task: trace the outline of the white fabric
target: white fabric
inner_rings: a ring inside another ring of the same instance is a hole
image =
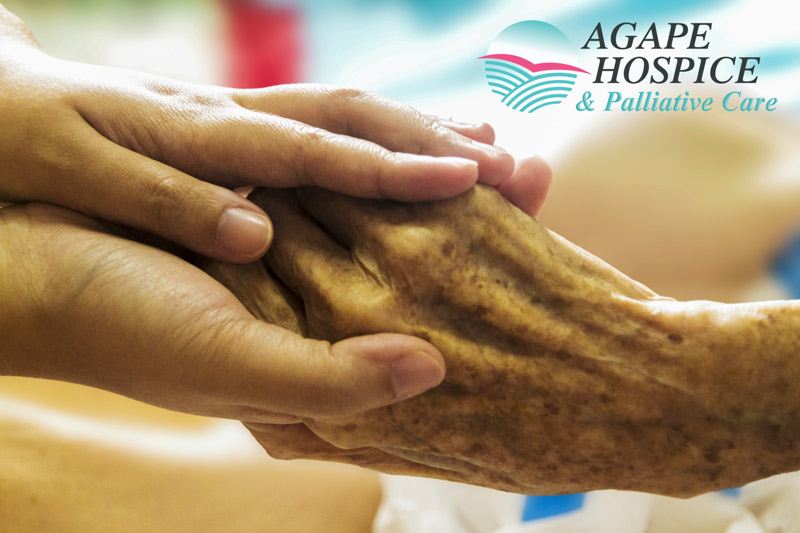
[[[373,533],[671,533],[682,532],[705,533],[800,533],[800,472],[774,477],[745,486],[737,498],[715,493],[707,494],[686,500],[633,492],[599,491],[588,493],[581,509],[556,517],[520,523],[525,497],[493,490],[435,480],[397,476],[382,476],[384,496],[373,527]]]
[[[382,475],[383,499],[372,528],[375,533],[456,533],[493,532],[506,525],[518,523],[522,513],[524,502],[523,496],[462,484],[423,478]]]

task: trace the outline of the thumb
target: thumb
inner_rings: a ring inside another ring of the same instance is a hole
[[[235,352],[225,359],[226,369],[215,368],[216,394],[230,399],[231,411],[223,415],[252,423],[273,423],[277,414],[314,418],[342,417],[393,403],[421,393],[439,384],[444,377],[445,363],[439,351],[430,344],[418,338],[396,334],[379,334],[350,338],[332,345],[328,342],[306,339],[292,332],[255,320],[248,320],[244,328],[232,339],[215,335],[215,339],[235,348]],[[227,332],[237,329],[226,327]]]

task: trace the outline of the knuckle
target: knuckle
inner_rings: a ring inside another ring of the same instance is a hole
[[[352,87],[336,87],[329,90],[330,97],[336,100],[348,102],[359,101],[359,100],[370,99],[373,95],[373,93],[363,89]]]
[[[307,151],[317,151],[321,148],[324,148],[326,143],[330,140],[332,134],[324,130],[309,126],[300,126],[297,131],[303,141],[303,148]]]
[[[415,132],[414,135],[407,136],[406,143],[404,147],[404,151],[418,155],[430,153],[432,147],[446,136],[445,128],[427,118],[415,110],[413,110],[404,117],[405,122],[404,127],[404,131]]]
[[[160,161],[188,159],[181,153],[186,151],[195,152],[212,148],[205,142],[201,142],[212,134],[226,120],[237,120],[236,104],[229,94],[212,89],[199,89],[175,82],[147,78],[141,81],[144,93],[143,99],[148,105],[137,104],[136,113],[140,116],[141,123],[138,127],[122,129],[122,143],[137,151]]]
[[[337,340],[377,332],[390,321],[384,316],[385,310],[392,310],[391,292],[385,288],[374,284],[366,274],[367,279],[361,282],[351,283],[345,288],[331,290],[317,296],[314,300],[314,306],[312,319],[318,329],[326,329],[325,334],[334,335]],[[357,286],[358,298],[352,297]],[[387,282],[380,279],[381,284]]]
[[[380,252],[383,257],[382,261],[386,266],[386,274],[397,283],[404,279],[408,285],[422,284],[424,280],[444,283],[448,281],[450,263],[454,260],[453,255],[458,253],[459,245],[458,241],[450,236],[441,234],[429,228],[416,226],[407,226],[398,228],[392,228],[387,232],[380,245]],[[407,273],[415,273],[412,277]]]
[[[212,108],[217,108],[235,104],[226,90],[200,89],[179,82],[157,78],[148,77],[141,80],[141,85],[154,100],[164,100],[170,102],[173,109],[189,112],[194,111],[198,112]]]
[[[356,137],[361,137],[363,133],[365,122],[369,117],[372,104],[381,103],[382,99],[379,95],[362,89],[349,87],[336,87],[330,89],[327,93],[329,101],[328,109],[332,119],[336,122],[336,129],[344,134]]]
[[[312,356],[316,364],[327,370],[327,379],[318,383],[318,401],[314,409],[317,417],[333,418],[345,416],[358,412],[354,405],[354,400],[358,392],[347,389],[346,385],[350,382],[345,375],[346,369],[334,352],[331,344],[326,342],[316,342],[312,351]]]
[[[147,213],[155,227],[165,231],[173,228],[175,215],[181,212],[184,205],[189,196],[187,189],[183,184],[183,180],[169,173],[165,173],[153,178],[146,193],[144,205],[151,206],[150,212]]]
[[[361,89],[348,87],[325,87],[323,90],[328,102],[327,106],[329,118],[332,122],[331,127],[337,131],[349,136],[357,137],[361,137],[361,124],[363,121],[359,119],[361,112],[360,105],[367,99],[371,98],[370,93]]]
[[[425,126],[425,131],[427,132],[428,140],[431,143],[439,141],[458,141],[459,135],[448,127],[436,122],[428,122]]]
[[[298,140],[296,150],[295,164],[294,168],[296,181],[300,184],[317,185],[321,176],[326,176],[330,172],[331,162],[331,143],[333,134],[321,129],[310,127],[300,127],[297,132]]]
[[[401,174],[399,177],[396,169],[396,165],[398,158],[396,153],[376,146],[369,155],[371,166],[369,173],[371,177],[373,191],[372,196],[376,198],[392,198],[396,192],[398,181],[404,178]]]
[[[393,255],[410,260],[419,260],[423,259],[429,255],[436,240],[431,229],[426,227],[409,225],[393,228],[386,238],[388,250],[394,250]]]
[[[233,104],[233,106],[255,111],[268,112],[275,98],[279,98],[294,91],[302,95],[305,91],[301,88],[282,86],[268,86],[270,87],[252,88],[246,88],[214,87],[216,94],[220,96],[224,102]]]
[[[259,443],[270,457],[279,460],[291,460],[300,458],[300,454],[292,449],[287,447],[286,443],[280,439],[276,439],[276,443],[272,441],[269,436],[260,433],[257,437]]]
[[[176,83],[170,82],[165,79],[146,77],[141,80],[141,86],[152,95],[160,97],[169,97],[181,95],[182,91]]]

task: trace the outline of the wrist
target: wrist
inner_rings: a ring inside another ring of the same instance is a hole
[[[689,478],[693,476],[697,483],[692,492],[734,487],[772,475],[800,469],[800,455],[795,448],[800,436],[800,391],[796,385],[800,380],[800,305],[796,302],[781,301],[734,305],[695,301],[691,302],[650,302],[650,309],[675,337],[663,346],[658,356],[662,359],[659,377],[667,386],[673,388],[675,397],[685,396],[684,408],[669,426],[665,436],[682,443],[675,451],[674,470]]]

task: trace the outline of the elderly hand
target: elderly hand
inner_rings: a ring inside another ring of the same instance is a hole
[[[439,199],[456,195],[479,181],[497,186],[507,180],[515,167],[511,156],[493,145],[494,133],[488,125],[467,125],[427,116],[399,103],[361,90],[302,85],[255,90],[239,90],[191,84],[131,71],[80,64],[54,58],[42,52],[26,25],[0,5],[0,113],[4,121],[0,147],[0,201],[18,202],[39,201],[64,206],[82,213],[151,232],[204,255],[232,262],[248,262],[265,253],[271,238],[271,226],[265,212],[230,189],[247,185],[283,187],[311,184],[358,196],[413,201]]]
[[[353,463],[386,472],[437,477],[529,494],[558,494],[600,489],[637,490],[684,497],[740,484],[800,468],[798,409],[800,302],[780,301],[732,305],[704,301],[682,302],[662,297],[541,226],[486,187],[476,187],[457,198],[433,203],[404,204],[358,199],[311,187],[288,191],[260,191],[253,199],[273,217],[277,234],[260,273],[243,269],[252,265],[218,264],[214,275],[234,292],[253,313],[292,330],[291,313],[299,331],[333,342],[378,331],[423,337],[441,350],[448,372],[441,386],[412,399],[352,417],[322,420],[306,419],[295,425],[246,424],[269,453],[281,458],[315,458]],[[276,314],[282,294],[264,298],[276,285],[297,296],[284,300],[285,313]]]
[[[383,334],[355,337],[335,344],[305,339],[294,333],[256,320],[229,291],[198,269],[171,254],[112,234],[107,225],[57,206],[33,203],[0,208],[0,373],[65,380],[106,389],[159,406],[191,413],[231,418],[257,423],[292,422],[296,416],[327,417],[352,413],[404,399],[439,384],[445,371],[440,353],[427,342],[407,335]]]

